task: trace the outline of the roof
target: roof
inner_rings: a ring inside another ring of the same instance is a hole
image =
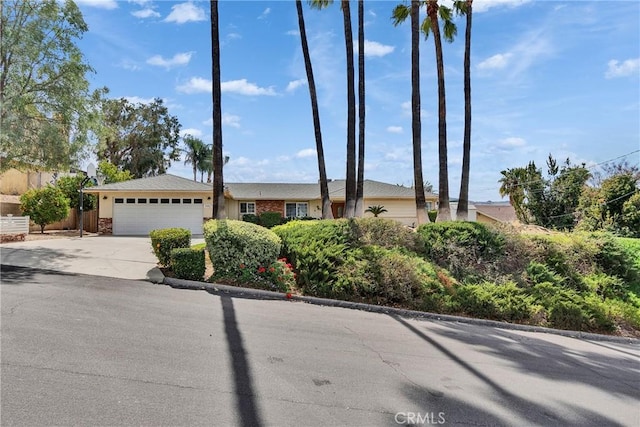
[[[225,183],[226,193],[229,197],[238,200],[315,200],[320,199],[320,189],[318,183]],[[86,193],[111,192],[167,191],[206,192],[212,191],[212,184],[201,183],[185,178],[169,174],[150,177],[92,187],[85,189]],[[368,198],[414,199],[414,188],[407,187],[370,180],[364,180],[364,195]],[[345,180],[333,180],[328,183],[330,197],[335,200],[344,199],[345,187]],[[427,193],[426,198],[437,198],[435,194]]]
[[[90,193],[104,192],[123,191],[127,192],[142,191],[180,191],[193,192],[197,191],[201,192],[208,191],[212,191],[212,185],[203,183],[195,182],[189,179],[169,174],[164,174],[156,176],[136,179],[87,188],[86,187],[85,192]]]
[[[502,222],[512,222],[517,220],[515,209],[509,204],[485,204],[475,203],[477,214],[482,214],[489,217]]]

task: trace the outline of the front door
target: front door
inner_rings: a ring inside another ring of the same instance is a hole
[[[332,213],[334,218],[342,218],[344,215],[345,202],[332,202]]]

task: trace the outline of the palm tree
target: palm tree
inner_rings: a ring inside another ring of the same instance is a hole
[[[333,215],[331,207],[331,202],[328,189],[328,184],[326,172],[319,113],[316,89],[306,34],[302,4],[301,0],[296,0],[299,27],[306,72],[310,95],[316,144],[316,148],[318,163],[320,191],[322,203],[322,219],[332,219]]]
[[[185,135],[183,139],[185,147],[185,157],[184,164],[186,165],[191,164],[193,169],[193,177],[195,183],[197,180],[197,171],[203,167],[203,163],[206,159],[206,147],[203,141],[191,135]]]
[[[206,144],[204,147],[203,160],[198,168],[201,174],[201,178],[200,183],[204,182],[204,174],[207,173],[207,183],[211,183],[211,179],[213,172],[212,161],[213,163],[213,155],[212,144]]]
[[[388,212],[383,205],[375,205],[373,206],[369,206],[366,210],[365,212],[367,212],[371,213],[376,217],[383,213]]]
[[[223,171],[222,115],[221,110],[221,92],[220,59],[219,22],[218,13],[218,0],[210,0],[211,18],[212,63],[212,77],[213,125],[212,167],[213,171],[213,190],[212,217],[218,219],[224,219],[226,216],[224,194]]]
[[[411,16],[411,44],[412,48],[411,59],[411,79],[412,95],[411,99],[412,109],[412,130],[413,152],[414,185],[415,193],[417,226],[427,222],[426,205],[422,165],[421,143],[420,88],[419,47],[419,38],[420,30],[419,17],[420,1],[412,0],[410,6],[403,4],[397,5],[394,9],[392,15],[392,20],[396,26],[405,21],[407,17]]]
[[[468,220],[469,187],[470,173],[471,126],[471,93],[470,70],[471,33],[472,27],[472,6],[473,0],[455,0],[454,7],[458,13],[466,16],[465,42],[464,65],[464,91],[465,109],[464,128],[462,169],[459,199],[457,210],[457,220]]]
[[[347,140],[345,198],[345,204],[344,217],[349,218],[355,216],[356,200],[356,162],[355,123],[355,88],[353,40],[349,0],[341,0],[341,7],[343,14],[346,54],[347,82]],[[311,0],[311,6],[321,10],[334,2],[331,0]]]
[[[445,40],[449,42],[453,42],[457,29],[451,19],[451,10],[444,6],[438,4],[438,0],[427,0],[427,15],[421,28],[427,37],[430,31],[433,33],[436,57],[438,88],[438,140],[439,162],[439,194],[438,221],[444,221],[451,220],[449,197],[448,172],[447,143],[446,120],[446,103],[444,69],[441,34],[439,24],[439,18],[444,22],[443,31]]]
[[[501,171],[502,178],[498,181],[501,185],[499,189],[500,197],[509,196],[509,200],[515,211],[517,217],[521,222],[526,224],[529,223],[524,205],[525,197],[525,190],[524,186],[528,179],[528,173],[526,169],[518,166],[518,168],[508,169]]]
[[[363,216],[364,193],[364,168],[365,146],[365,73],[364,50],[364,0],[358,0],[358,68],[359,74],[358,78],[359,124],[358,136],[359,140],[358,145],[357,177],[356,192],[356,197],[355,216],[359,217]]]

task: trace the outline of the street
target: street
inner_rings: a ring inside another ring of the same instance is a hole
[[[139,281],[1,266],[1,403],[0,422],[2,426],[82,425],[335,426],[456,425],[503,426],[546,425],[640,426],[640,345],[581,340],[549,334],[516,331],[449,322],[420,321],[373,313],[294,302],[248,299],[172,288]]]

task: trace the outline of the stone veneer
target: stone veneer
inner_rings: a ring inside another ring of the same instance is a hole
[[[259,215],[265,212],[278,212],[284,217],[285,213],[284,210],[285,204],[283,200],[257,200],[256,203],[256,215],[260,216]]]
[[[98,234],[112,235],[113,233],[113,229],[112,218],[99,218],[98,221]]]

